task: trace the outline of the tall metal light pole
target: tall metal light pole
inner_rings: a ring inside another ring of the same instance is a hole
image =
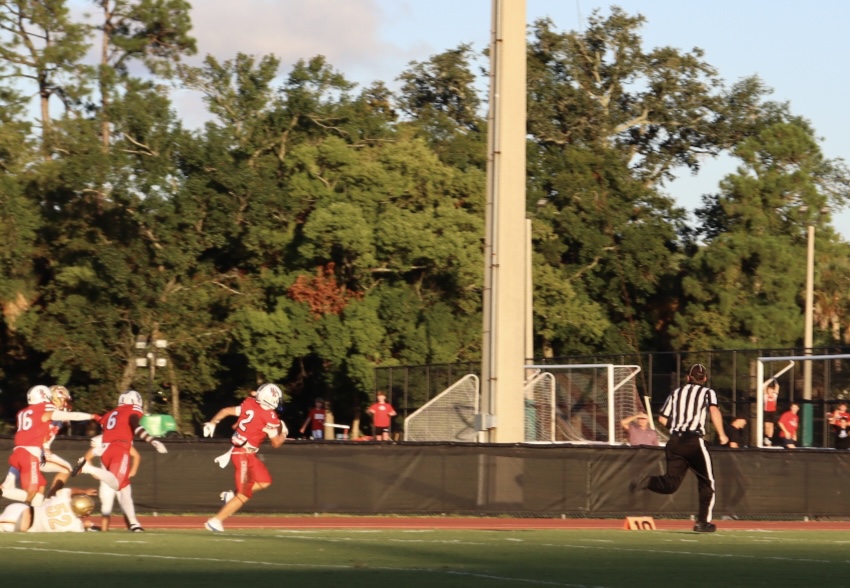
[[[809,221],[807,225],[807,259],[804,322],[804,355],[811,355],[813,343],[813,300],[814,278],[814,221]],[[802,430],[803,436],[802,447],[811,447],[813,438],[812,423],[812,361],[803,361],[803,394],[802,417],[803,425]]]
[[[807,255],[804,321],[804,355],[812,355],[813,339],[814,285],[815,225],[820,216],[829,213],[829,208],[825,207],[820,209],[816,215],[807,219]],[[802,447],[812,447],[813,438],[812,375],[812,361],[803,361],[802,425]],[[808,214],[809,210],[806,205],[799,208],[801,214]]]
[[[149,384],[147,396],[145,400],[144,413],[150,414],[154,395],[154,389],[155,371],[157,367],[163,367],[167,366],[167,358],[163,356],[164,352],[168,344],[168,340],[158,338],[154,340],[150,340],[143,336],[138,336],[136,343],[136,349],[141,355],[136,358],[136,367],[148,367]]]

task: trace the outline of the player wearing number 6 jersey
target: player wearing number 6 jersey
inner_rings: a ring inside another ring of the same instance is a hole
[[[216,516],[206,521],[205,528],[211,531],[220,532],[224,530],[222,522],[237,511],[253,496],[253,492],[268,488],[272,482],[268,469],[257,457],[257,451],[267,436],[272,446],[276,448],[282,445],[288,432],[285,426],[279,419],[275,410],[282,399],[282,390],[276,384],[265,384],[257,390],[256,395],[248,398],[239,406],[223,408],[202,428],[206,437],[212,437],[216,425],[224,418],[231,416],[238,417],[231,440],[232,449],[215,460],[224,468],[228,461],[232,461],[235,469],[235,494],[231,492],[222,493],[223,498],[227,497],[227,501]]]
[[[71,475],[76,475],[80,472],[91,475],[117,492],[118,501],[129,522],[131,531],[144,531],[135,516],[135,512],[130,486],[130,472],[131,452],[134,436],[149,443],[160,453],[167,453],[165,446],[146,431],[139,422],[144,414],[142,410],[142,398],[138,392],[131,390],[120,395],[118,400],[119,406],[103,415],[101,422],[103,430],[103,442],[98,454],[104,467],[97,467],[88,462],[86,457],[81,458]]]

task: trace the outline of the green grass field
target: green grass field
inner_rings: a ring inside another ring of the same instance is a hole
[[[0,566],[4,586],[50,587],[92,585],[132,588],[208,587],[251,588],[274,585],[367,588],[378,586],[411,588],[469,586],[493,587],[544,586],[631,588],[668,585],[688,587],[776,587],[850,586],[850,534],[833,531],[775,532],[723,531],[710,535],[671,531],[382,531],[324,530],[314,531],[231,531],[221,535],[200,531],[164,531],[135,534],[124,532],[73,534],[0,534]]]

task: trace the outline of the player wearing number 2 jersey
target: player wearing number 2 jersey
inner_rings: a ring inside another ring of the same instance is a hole
[[[237,511],[253,496],[253,492],[268,488],[272,482],[268,469],[256,456],[262,442],[268,437],[272,446],[276,448],[282,445],[288,432],[275,411],[282,399],[282,392],[276,384],[265,384],[258,389],[255,397],[249,397],[240,406],[228,407],[219,411],[210,422],[204,423],[204,436],[211,437],[218,422],[225,417],[234,416],[238,418],[231,440],[233,446],[229,452],[216,460],[224,467],[232,460],[235,470],[235,495],[232,491],[223,493],[228,499],[217,515],[206,522],[205,526],[209,531],[223,532],[222,522]]]

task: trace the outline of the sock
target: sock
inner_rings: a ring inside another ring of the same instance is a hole
[[[135,508],[133,503],[131,487],[127,486],[118,492],[117,498],[122,510],[131,526],[140,524],[135,514]]]
[[[25,502],[27,498],[27,492],[21,489],[14,487],[7,487],[3,486],[3,498],[13,501],[18,502]]]
[[[101,480],[98,492],[98,496],[100,500],[101,507],[100,511],[102,516],[111,516],[113,510],[115,497],[116,497],[116,492],[108,485]]]
[[[90,463],[86,463],[81,470],[82,473],[89,475],[102,482],[117,492],[119,488],[119,482],[115,475],[103,468],[91,465]]]

